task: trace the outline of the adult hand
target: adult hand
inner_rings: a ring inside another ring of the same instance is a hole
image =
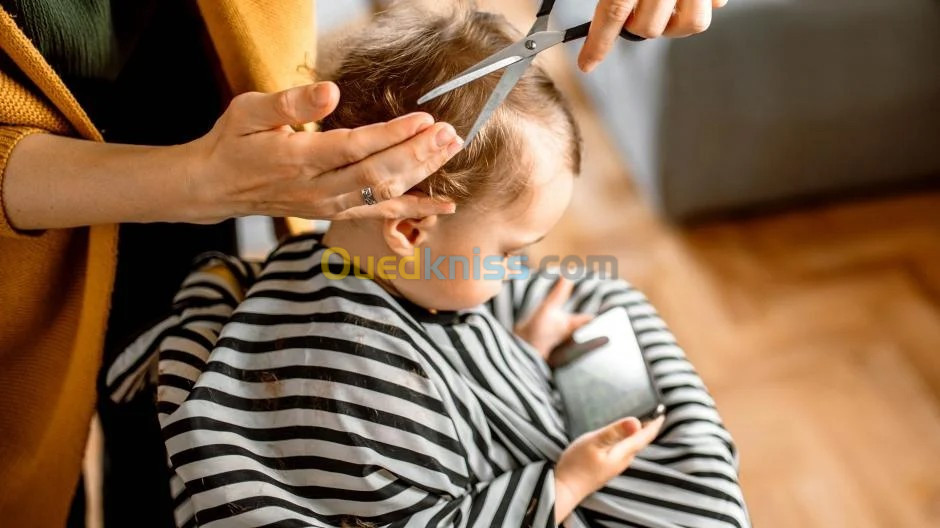
[[[556,501],[555,513],[557,522],[564,520],[579,503],[629,467],[638,452],[651,443],[656,437],[664,422],[665,417],[661,416],[643,426],[636,418],[625,418],[594,431],[586,433],[572,442],[561,455],[555,467]]]
[[[104,143],[48,134],[34,134],[22,137],[13,150],[3,176],[3,200],[10,223],[20,231],[130,222],[180,222],[211,223],[234,217],[256,214],[324,219],[417,217],[454,212],[454,205],[403,193],[441,167],[461,148],[462,142],[448,123],[435,123],[429,114],[417,113],[357,129],[314,132],[292,128],[324,118],[335,109],[340,95],[334,83],[319,83],[272,94],[248,93],[236,97],[208,134],[189,143],[172,146],[147,146]],[[365,206],[361,190],[371,186],[377,204]]]
[[[320,120],[335,110],[339,100],[339,90],[334,83],[323,82],[272,94],[248,93],[237,96],[207,135],[184,146],[185,158],[190,160],[187,185],[197,202],[188,221],[204,223],[214,222],[230,217],[254,214],[324,219],[419,217],[454,212],[454,204],[404,193],[437,170],[461,149],[462,142],[450,124],[436,122],[426,113],[410,114],[391,121],[352,129],[341,129],[322,132],[295,130],[295,126]],[[371,187],[377,205],[365,205],[361,190]]]
[[[654,38],[662,36],[675,37],[683,37],[703,32],[709,27],[712,17],[712,10],[723,7],[728,0],[600,0],[597,5],[588,36],[580,53],[578,61],[579,67],[586,72],[593,70],[603,59],[613,46],[622,28],[643,38]]]

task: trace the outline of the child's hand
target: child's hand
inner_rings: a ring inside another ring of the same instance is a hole
[[[515,326],[515,333],[538,350],[541,356],[547,361],[552,350],[571,337],[573,331],[590,321],[594,316],[590,314],[573,314],[563,309],[564,305],[571,295],[573,288],[573,283],[560,275],[558,280],[542,303],[527,319]]]
[[[625,418],[597,430],[587,433],[576,439],[566,448],[557,462],[555,470],[556,498],[555,512],[558,523],[564,520],[579,503],[629,467],[638,452],[651,443],[657,437],[665,418],[661,416],[644,426],[635,418]]]

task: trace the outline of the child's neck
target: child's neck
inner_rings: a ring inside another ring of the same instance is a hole
[[[350,258],[358,257],[359,261],[363,261],[368,257],[378,258],[379,241],[372,237],[359,225],[351,221],[333,221],[322,239],[324,245],[336,249],[340,249],[349,254]]]
[[[375,229],[371,229],[357,221],[333,221],[324,235],[321,242],[328,247],[345,251],[353,262],[365,263],[370,262],[377,262],[380,258],[390,254],[386,249],[385,243]],[[372,280],[394,296],[403,297],[391,281],[375,276]]]

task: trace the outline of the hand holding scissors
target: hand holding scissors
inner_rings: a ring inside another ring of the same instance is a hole
[[[675,37],[683,37],[703,32],[710,26],[713,10],[724,6],[728,0],[599,0],[589,34],[579,56],[578,64],[583,71],[588,72],[595,68],[611,49],[620,31],[626,30],[635,35],[647,38],[655,38],[660,36]]]
[[[450,80],[438,86],[422,96],[418,101],[419,105],[499,70],[504,70],[500,79],[465,139],[464,146],[469,145],[478,132],[508,95],[538,54],[556,45],[587,37],[586,48],[590,45],[604,53],[612,46],[612,41],[619,37],[632,42],[644,41],[646,37],[634,33],[625,28],[623,23],[611,24],[612,18],[605,15],[614,14],[615,9],[608,9],[603,16],[596,16],[595,20],[561,31],[548,31],[548,22],[556,0],[543,0],[533,25],[525,37],[481,61]],[[723,3],[727,0],[647,0],[645,5],[653,5],[654,1],[667,5],[673,10],[678,6],[698,5],[704,2],[709,3],[709,17],[712,2]],[[602,6],[619,5],[615,0],[601,0],[597,12],[602,13]],[[645,0],[630,0],[622,3],[629,4],[630,8]],[[604,43],[608,36],[611,42]],[[644,31],[651,28],[643,26]]]
[[[482,109],[470,131],[464,139],[464,147],[470,144],[479,131],[508,95],[538,54],[558,44],[586,37],[590,33],[591,21],[564,31],[548,31],[548,23],[555,0],[543,0],[535,22],[525,37],[488,57],[420,97],[417,102],[420,105],[494,72],[504,70],[500,80]],[[618,33],[622,38],[633,41],[641,41],[645,39],[622,29]]]

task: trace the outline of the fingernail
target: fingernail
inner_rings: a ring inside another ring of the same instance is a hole
[[[396,122],[411,119],[420,116],[421,118],[422,125],[426,124],[430,125],[434,123],[433,117],[425,112],[413,112],[394,118],[389,122]]]
[[[463,148],[464,142],[462,138],[457,137],[449,144],[447,151],[447,156],[453,156]]]
[[[438,148],[443,148],[451,144],[457,136],[456,132],[452,126],[448,125],[438,131],[435,137],[435,143]]]
[[[320,106],[326,105],[328,101],[330,96],[331,90],[330,84],[325,82],[321,82],[316,85],[313,92],[314,102],[315,105]]]
[[[583,64],[582,69],[585,73],[589,73],[592,71],[596,68],[600,61],[594,60],[589,60],[591,61],[586,61],[584,65]]]
[[[641,428],[641,424],[639,420],[635,417],[631,417],[626,419],[622,422],[622,429],[628,436],[633,434],[633,433]]]
[[[455,203],[449,203],[445,204],[442,204],[441,210],[442,214],[452,214],[456,212],[457,207]]]
[[[426,121],[422,120],[418,126],[416,130],[415,134],[422,132],[431,127],[434,123],[433,119],[431,119]]]

